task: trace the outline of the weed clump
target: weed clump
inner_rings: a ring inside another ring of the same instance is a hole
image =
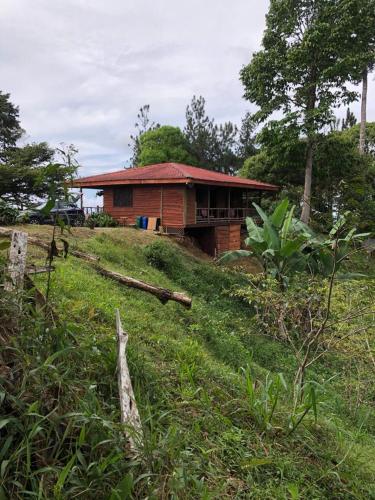
[[[144,247],[144,254],[148,263],[155,268],[165,273],[171,279],[181,278],[187,271],[187,267],[184,263],[180,254],[177,253],[174,247],[163,241],[158,240]]]
[[[117,227],[118,223],[116,219],[115,219],[110,215],[104,212],[97,212],[99,213],[94,213],[90,215],[87,219],[85,223],[86,226],[93,229],[93,228],[98,227]]]

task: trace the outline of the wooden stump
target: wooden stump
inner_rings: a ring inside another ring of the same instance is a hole
[[[4,285],[4,289],[10,292],[21,291],[23,288],[24,277],[26,268],[27,244],[28,234],[20,231],[13,231],[11,237],[11,242],[9,252],[9,261]]]
[[[126,356],[126,349],[128,338],[128,334],[123,330],[120,317],[119,310],[116,308],[116,325],[118,344],[118,378],[119,394],[121,414],[121,422],[125,425],[132,428],[135,434],[138,439],[136,440],[130,435],[128,439],[130,448],[133,452],[137,452],[138,448],[137,443],[142,443],[142,437],[143,437],[141,421],[135,399],[130,376]]]

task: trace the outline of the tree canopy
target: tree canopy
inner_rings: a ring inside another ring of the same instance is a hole
[[[192,164],[196,162],[195,158],[191,155],[186,137],[178,127],[166,126],[161,126],[147,131],[142,134],[139,139],[138,165],[142,166],[156,163],[173,162]]]
[[[41,199],[47,198],[53,190],[54,196],[63,196],[66,188],[66,181],[74,175],[78,166],[73,155],[78,151],[72,146],[56,150],[52,149],[46,142],[27,144],[21,147],[17,145],[17,140],[21,138],[23,131],[20,125],[18,108],[11,103],[9,94],[0,93],[0,195],[1,199],[15,206],[22,208],[29,206]]]
[[[300,135],[306,136],[305,149],[305,168],[303,205],[301,218],[306,222],[310,219],[312,171],[313,158],[316,136],[322,128],[330,123],[333,108],[356,100],[358,96],[347,83],[359,81],[364,62],[358,56],[359,47],[363,47],[369,40],[370,34],[369,30],[358,30],[361,0],[271,0],[266,20],[266,29],[262,40],[263,49],[253,55],[251,62],[241,70],[241,79],[245,89],[245,98],[259,106],[256,116],[259,122],[268,119],[273,112],[280,110],[284,112],[284,123],[291,122],[298,128]]]
[[[217,125],[214,120],[207,115],[205,107],[205,99],[201,96],[193,96],[191,103],[186,107],[186,124],[184,129],[184,133],[188,142],[191,153],[196,159],[196,164],[200,167],[223,172],[229,174],[234,174],[240,167],[245,159],[255,152],[254,137],[254,123],[251,116],[248,112],[242,120],[240,129],[230,121]]]
[[[358,152],[359,130],[359,124],[354,127],[317,136],[313,166],[315,173],[311,198],[314,206],[314,223],[324,229],[330,226],[338,212],[352,211],[358,225],[364,229],[374,230],[375,210],[375,157],[370,154],[362,155]],[[300,199],[303,187],[306,138],[300,138],[298,128],[290,124],[286,125],[277,121],[272,121],[258,134],[258,141],[261,147],[260,152],[246,160],[240,172],[243,176],[277,184],[282,187],[281,197],[287,196],[297,204]],[[375,130],[375,124],[368,124],[368,130]]]
[[[134,124],[136,131],[135,133],[130,135],[130,144],[127,145],[131,148],[132,155],[130,160],[132,166],[140,165],[140,139],[142,135],[151,130],[157,129],[160,125],[152,121],[149,116],[150,110],[150,106],[151,105],[147,104],[140,107],[137,116],[137,120],[135,124]]]
[[[242,120],[240,128],[230,121],[218,124],[206,114],[205,99],[201,96],[193,96],[191,103],[186,107],[186,122],[183,132],[178,128],[166,125],[162,127],[149,118],[150,105],[142,106],[138,114],[138,120],[135,125],[137,130],[136,134],[131,135],[132,165],[143,165],[157,162],[182,161],[204,168],[220,171],[229,174],[235,174],[242,165],[243,161],[256,152],[254,132],[255,124],[250,113],[246,114]],[[164,129],[158,134],[158,129]]]
[[[10,94],[0,91],[0,161],[2,158],[2,154],[11,147],[15,147],[17,140],[23,135],[23,130],[20,125],[19,116],[19,109],[10,100]]]

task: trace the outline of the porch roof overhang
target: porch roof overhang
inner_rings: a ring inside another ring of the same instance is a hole
[[[168,184],[189,185],[203,185],[212,186],[233,187],[252,190],[269,191],[276,191],[280,188],[274,185],[250,179],[245,179],[199,168],[175,163],[164,163],[150,166],[133,168],[86,177],[75,179],[72,183],[72,187],[91,188],[103,188],[112,186],[131,185],[164,185]]]

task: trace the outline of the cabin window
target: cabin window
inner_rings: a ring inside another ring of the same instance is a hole
[[[133,203],[133,189],[130,187],[122,187],[120,188],[114,188],[113,193],[113,206],[116,207],[132,207]]]

